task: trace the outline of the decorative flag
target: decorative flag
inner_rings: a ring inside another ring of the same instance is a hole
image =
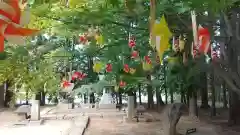
[[[124,71],[127,73],[131,72],[130,71],[129,65],[127,64],[125,64],[124,67]]]
[[[98,34],[95,36],[96,42],[101,48],[103,45],[103,36],[102,35],[98,35]]]
[[[95,62],[97,63],[94,63],[93,67],[93,71],[97,73],[99,73],[101,70],[103,66],[104,65],[100,62]]]
[[[128,44],[130,48],[133,48],[136,44],[135,40],[134,39],[130,39]]]
[[[195,57],[199,55],[200,54],[207,54],[209,50],[210,44],[210,34],[207,28],[204,28],[200,25],[199,25],[197,33],[198,37],[198,44],[193,45],[192,49],[192,53],[193,57]]]
[[[79,38],[79,42],[83,44],[86,44],[87,43],[87,39],[86,35],[80,35]]]
[[[144,56],[145,61],[149,64],[151,64],[152,63],[150,58],[148,57],[150,56]]]
[[[7,2],[0,1],[0,31],[0,52],[3,52],[4,50],[4,40],[17,44],[24,44],[24,37],[32,35],[39,31],[40,30],[36,30],[25,28],[22,27],[26,25],[29,23],[30,19],[30,12],[27,10],[21,11],[26,5],[19,2],[19,0],[12,0]]]
[[[112,65],[110,63],[106,65],[106,72],[112,72]]]
[[[119,87],[125,87],[126,86],[126,82],[125,82],[121,80],[119,84]]]
[[[210,42],[210,33],[207,28],[204,28],[200,25],[199,24],[198,31],[199,46],[199,52],[205,54],[207,54],[209,50]]]
[[[199,53],[199,49],[198,46],[197,46],[193,44],[192,47],[192,54],[193,58],[197,57]]]
[[[130,74],[134,74],[136,71],[136,69],[132,68],[130,68]]]
[[[71,83],[65,80],[65,81],[62,82],[62,87],[65,88],[71,86]]]
[[[74,72],[73,77],[72,75],[72,79],[76,80],[75,79],[83,80],[87,75],[81,72]]]
[[[164,16],[163,15],[160,21],[160,23],[155,23],[153,27],[153,36],[156,38],[152,38],[156,40],[155,45],[157,51],[160,59],[160,64],[162,61],[163,54],[168,48],[169,50],[169,38],[171,38],[172,34],[169,29],[166,21]]]
[[[179,36],[179,48],[181,52],[184,50],[185,45],[185,41],[182,36]]]
[[[137,58],[139,55],[138,51],[133,51],[131,54],[131,58]]]
[[[75,83],[69,83],[71,82],[64,80],[66,81],[63,81],[61,85],[64,90],[64,91],[68,91],[68,92],[72,91],[75,85],[73,84]]]

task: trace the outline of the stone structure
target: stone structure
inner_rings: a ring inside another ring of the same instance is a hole
[[[106,88],[103,89],[103,94],[99,103],[99,105],[104,104],[113,104],[114,102],[113,98],[111,94],[111,93],[108,92]]]
[[[40,119],[40,104],[39,100],[32,100],[31,113],[31,121],[39,121]]]

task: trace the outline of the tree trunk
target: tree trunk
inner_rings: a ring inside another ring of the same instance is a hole
[[[182,103],[175,103],[173,104],[169,107],[168,114],[169,125],[168,134],[165,135],[178,135],[176,129],[177,124],[183,113],[185,107],[184,106]]]
[[[212,96],[211,94],[212,101],[211,110],[211,116],[216,116],[216,104],[215,106],[216,98],[215,88],[214,79],[214,75],[212,72],[210,79],[210,87],[211,85],[210,90],[211,88],[211,92]]]
[[[239,125],[240,123],[240,109],[239,105],[240,101],[238,94],[234,93],[236,92],[230,91],[229,92],[229,117],[228,122],[230,126],[235,125]]]
[[[186,96],[184,92],[185,91],[181,91],[181,103],[183,103],[187,105],[187,101]]]
[[[40,92],[41,96],[40,101],[40,106],[44,106],[45,104],[46,97],[46,93],[43,91]]]
[[[147,85],[148,101],[148,109],[153,109],[154,105],[153,97],[153,93],[152,86],[151,85]],[[147,74],[147,80],[150,80],[151,82],[151,75],[149,74]]]
[[[4,85],[5,97],[4,103],[4,107],[9,107],[11,100],[13,96],[13,92],[12,91],[8,89],[10,84],[7,80]]]
[[[187,104],[188,108],[190,105],[190,101],[191,93],[189,92],[187,92],[186,97]]]
[[[222,85],[223,97],[223,107],[226,109],[229,107],[227,106],[228,104],[226,90],[226,85],[224,81]]]
[[[189,101],[189,115],[192,116],[198,116],[197,105],[197,95],[195,91],[194,91],[190,94],[192,95],[188,98],[190,98]]]
[[[85,94],[83,95],[84,99],[84,104],[88,103],[87,102],[87,95]]]
[[[203,80],[203,87],[200,92],[201,92],[201,108],[206,109],[208,109],[210,107],[208,103],[208,89],[207,85],[208,87],[207,81],[207,77],[206,73],[203,73],[201,76],[201,80]]]
[[[137,106],[137,95],[135,91],[134,93],[134,108],[138,107]]]
[[[170,93],[171,103],[173,103],[174,102],[174,98],[173,91],[174,90],[170,89]]]
[[[161,94],[161,90],[158,88],[156,88],[156,97],[157,103],[157,107],[165,105],[162,99]],[[159,109],[158,107],[157,109]]]
[[[0,85],[0,108],[3,107],[4,107],[4,85]]]
[[[226,24],[231,25],[230,32],[231,30],[232,34],[229,42],[228,43],[227,47],[228,65],[229,66],[231,71],[236,73],[239,74],[238,68],[239,69],[238,65],[239,59],[239,26],[236,25],[239,24],[240,20],[239,18],[239,14],[237,11],[233,11],[236,9],[230,9],[232,10],[231,13],[230,20],[229,22],[225,21]],[[234,92],[232,88],[229,88],[229,119],[228,121],[230,125],[233,125],[240,124],[240,109],[239,105],[240,101],[239,96],[236,92]],[[237,82],[233,81],[232,81],[234,85],[238,87],[239,89]],[[227,17],[226,21],[228,19]]]
[[[37,92],[35,96],[35,100],[41,100],[41,95],[40,91],[38,92]]]
[[[139,104],[142,105],[141,94],[141,84],[139,82],[138,87],[138,92],[139,100]]]
[[[122,104],[122,94],[123,93],[119,92],[119,104]]]
[[[166,86],[165,89],[165,104],[168,104],[168,94]]]

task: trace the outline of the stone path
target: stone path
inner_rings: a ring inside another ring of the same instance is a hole
[[[0,135],[4,134],[9,135],[40,135],[44,134],[51,135],[82,135],[82,134],[85,130],[89,120],[89,117],[85,116],[81,116],[81,114],[76,115],[72,115],[68,113],[68,110],[64,113],[56,115],[52,115],[48,113],[55,109],[51,107],[50,108],[46,108],[42,109],[41,114],[41,118],[45,119],[42,125],[38,124],[28,124],[28,122],[29,121],[18,122],[23,119],[21,118],[14,113],[13,110],[5,110],[1,112],[0,113]],[[14,125],[19,123],[23,124],[27,124],[27,125]],[[56,119],[56,116],[58,116],[58,119]]]

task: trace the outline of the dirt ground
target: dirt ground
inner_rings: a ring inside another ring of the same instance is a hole
[[[166,135],[166,131],[165,129],[167,122],[166,124],[165,118],[163,113],[150,112],[151,116],[152,115],[155,120],[152,122],[128,122],[124,121],[122,117],[92,117],[91,116],[89,125],[85,133],[85,135],[107,135],[105,134],[112,135],[130,135],[128,134],[135,135]],[[178,132],[182,134],[185,134],[187,129],[190,128],[197,128],[197,132],[190,135],[230,135],[228,134],[235,135],[240,135],[240,132],[239,132],[231,127],[222,126],[222,124],[217,124],[210,121],[203,117],[202,118],[201,122],[199,119],[195,118],[191,118],[188,116],[183,116],[180,120],[178,125],[177,128]],[[236,129],[240,129],[240,127],[233,127]]]

